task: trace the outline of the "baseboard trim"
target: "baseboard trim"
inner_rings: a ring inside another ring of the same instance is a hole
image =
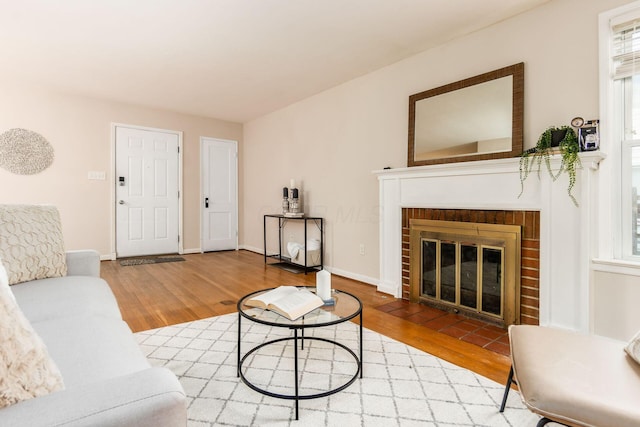
[[[100,255],[100,260],[103,261],[113,261],[117,260],[117,254],[115,253],[109,253],[111,254],[106,254]],[[179,255],[190,254],[199,254],[203,251],[199,248],[192,248],[190,249],[185,249],[181,252],[179,252]]]
[[[325,265],[325,269],[331,273],[347,278],[368,284],[373,285],[377,287],[379,282],[378,279],[344,270],[331,267]]]
[[[245,250],[253,252],[259,254],[264,255],[264,251],[263,248],[259,248],[247,245],[239,245],[239,249],[241,250]]]
[[[398,287],[393,284],[386,283],[382,282],[381,282],[376,286],[378,287],[378,291],[384,293],[391,295],[397,298],[402,298],[402,295],[396,295],[398,291]]]
[[[190,249],[182,249],[184,250],[180,253],[183,254],[198,254],[202,253],[202,252],[201,248],[192,248]]]

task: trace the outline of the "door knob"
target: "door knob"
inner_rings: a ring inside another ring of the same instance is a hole
[[[125,201],[123,200],[119,200],[119,202],[118,203],[122,205],[126,204],[125,203]]]
[[[207,198],[209,197],[205,198],[205,208],[208,208],[209,206],[209,198]]]

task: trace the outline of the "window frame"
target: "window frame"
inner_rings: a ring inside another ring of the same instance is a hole
[[[632,219],[633,201],[630,196],[624,197],[622,195],[631,195],[632,181],[631,177],[632,173],[632,165],[631,161],[624,161],[624,159],[632,159],[632,149],[636,147],[640,148],[640,138],[633,140],[625,140],[621,141],[621,196],[622,203],[620,207],[621,211],[621,220],[623,225],[621,238],[622,246],[622,259],[640,263],[640,254],[637,255],[633,253],[633,226]]]
[[[622,194],[630,194],[631,182],[631,162],[625,162],[625,153],[633,142],[624,140],[624,130],[620,118],[624,111],[624,94],[625,86],[622,80],[615,81],[613,77],[614,69],[613,53],[614,27],[627,21],[640,20],[640,0],[600,14],[599,25],[600,97],[601,137],[600,150],[606,154],[608,161],[601,166],[600,190],[598,244],[597,258],[617,260],[627,266],[634,265],[640,268],[640,255],[633,255],[632,248],[631,199]]]

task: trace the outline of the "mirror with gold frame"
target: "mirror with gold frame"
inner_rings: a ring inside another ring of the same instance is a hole
[[[524,62],[412,95],[409,99],[408,166],[415,166],[502,158],[519,156],[522,152],[523,142],[524,74]]]

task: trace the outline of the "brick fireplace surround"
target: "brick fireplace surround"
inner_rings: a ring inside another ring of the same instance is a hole
[[[410,228],[409,223],[411,219],[420,219],[450,221],[508,225],[518,225],[522,227],[520,311],[520,324],[539,324],[539,279],[540,257],[540,211],[488,210],[454,209],[402,208],[402,299],[409,300],[410,290]]]

